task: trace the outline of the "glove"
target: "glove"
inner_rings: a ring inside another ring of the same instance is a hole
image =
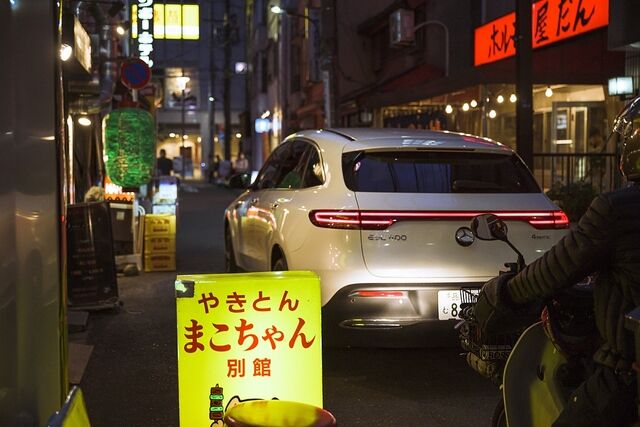
[[[509,280],[516,275],[513,273],[503,273],[485,283],[481,290],[474,308],[474,315],[479,327],[483,333],[491,332],[497,333],[510,328],[507,321],[513,314],[513,305],[508,295],[506,286]]]

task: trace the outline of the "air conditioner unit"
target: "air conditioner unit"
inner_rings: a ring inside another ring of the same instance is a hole
[[[390,15],[389,21],[390,41],[391,47],[397,47],[413,45],[415,40],[414,21],[415,23],[414,11],[407,9],[398,9]]]

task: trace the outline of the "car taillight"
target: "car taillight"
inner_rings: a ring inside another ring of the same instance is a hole
[[[395,223],[401,221],[425,221],[452,220],[469,221],[475,216],[486,213],[491,213],[506,221],[523,221],[527,222],[536,229],[563,229],[569,227],[569,220],[566,214],[561,210],[553,211],[509,211],[487,212],[449,211],[375,211],[339,210],[314,210],[309,213],[309,217],[312,223],[318,227],[340,229],[375,230],[383,230]]]

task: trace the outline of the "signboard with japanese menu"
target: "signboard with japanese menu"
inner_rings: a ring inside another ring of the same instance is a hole
[[[532,3],[532,45],[534,49],[564,40],[608,25],[609,17],[609,0],[542,0]],[[479,27],[475,31],[474,65],[478,66],[500,60],[515,55],[516,14],[513,12]]]
[[[322,407],[321,303],[319,278],[313,272],[290,271],[284,272],[233,274],[191,275],[178,276],[176,282],[177,333],[180,426],[196,427],[222,426],[225,412],[240,402],[258,399],[276,399],[294,401]]]
[[[79,308],[113,306],[118,303],[118,295],[117,278],[112,235],[110,210],[108,202],[92,202],[75,204],[67,206],[67,258],[68,262],[67,275],[67,294],[70,307]]]

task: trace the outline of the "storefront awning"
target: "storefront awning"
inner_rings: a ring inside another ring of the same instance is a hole
[[[429,98],[453,92],[476,85],[498,83],[515,84],[515,57],[476,67],[471,66],[473,58],[469,58],[469,67],[453,69],[449,77],[434,74],[435,66],[419,66],[391,80],[380,84],[365,93],[343,98],[345,102],[357,99],[359,106],[366,108],[374,108],[411,102]],[[602,29],[547,47],[536,50],[533,54],[533,76],[534,84],[604,84],[608,78],[624,73],[624,53],[607,51],[606,29]]]

